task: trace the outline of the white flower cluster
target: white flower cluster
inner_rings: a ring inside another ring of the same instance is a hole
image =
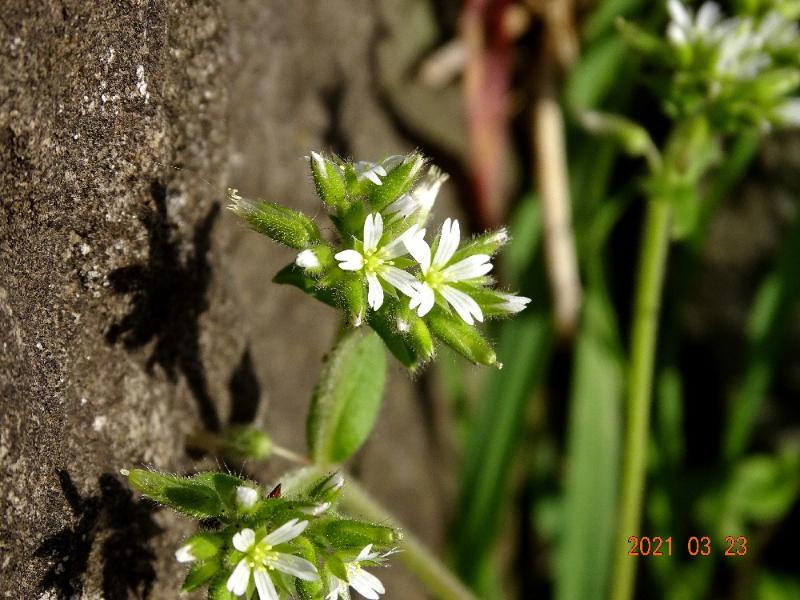
[[[250,598],[255,591],[260,600],[280,600],[285,595],[279,591],[280,583],[276,578],[281,573],[306,581],[318,581],[320,577],[317,567],[309,561],[286,550],[291,547],[287,544],[302,534],[310,522],[291,519],[273,531],[259,536],[252,528],[241,529],[232,536],[231,545],[239,557],[224,586],[233,596]],[[378,566],[393,552],[378,553],[372,551],[372,544],[368,544],[351,561],[343,561],[343,578],[328,572],[326,577],[327,591],[326,600],[350,600],[349,586],[369,600],[377,600],[385,591],[383,584],[375,575],[365,570],[364,566]],[[183,564],[197,561],[190,543],[176,550],[176,559]]]
[[[493,268],[490,254],[463,248],[460,253],[461,234],[458,220],[449,218],[444,221],[432,245],[425,240],[425,226],[441,186],[448,176],[433,166],[421,181],[409,192],[404,194],[381,211],[367,214],[364,221],[362,239],[353,240],[352,247],[338,252],[334,256],[341,270],[362,273],[368,285],[367,301],[370,308],[376,311],[384,305],[385,288],[396,290],[409,298],[409,307],[422,317],[429,313],[436,304],[451,308],[469,325],[485,320],[481,305],[473,296],[492,282],[486,276]],[[495,310],[513,314],[524,309],[530,299],[520,296],[496,292],[490,305]],[[356,165],[359,175],[379,186],[387,172],[383,165],[359,161]],[[318,263],[311,251],[302,251],[297,257],[296,264],[304,268],[315,267]],[[409,254],[416,260],[416,267],[410,271],[398,266],[398,259]],[[507,233],[502,230],[494,234],[492,245],[497,248],[508,241]],[[313,161],[323,161],[319,154],[312,153]]]
[[[800,125],[800,101],[795,97],[786,98],[786,93],[797,87],[795,81],[800,45],[800,34],[797,23],[773,10],[758,18],[751,15],[724,17],[718,3],[707,1],[694,13],[680,0],[667,0],[667,7],[671,20],[667,28],[667,37],[683,72],[690,73],[692,81],[705,81],[707,96],[712,99],[727,95],[736,96],[738,84],[747,84],[758,89],[761,99],[775,95],[776,105],[768,107],[775,115],[765,115],[761,126],[767,126],[771,120],[781,125]],[[794,72],[782,70],[772,76],[767,73],[788,67]]]

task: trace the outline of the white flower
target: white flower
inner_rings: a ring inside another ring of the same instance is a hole
[[[392,220],[405,219],[415,214],[420,214],[420,221],[424,222],[432,208],[442,184],[450,177],[434,166],[430,168],[425,176],[411,192],[402,196],[383,210],[385,214],[392,217]]]
[[[466,293],[449,284],[467,281],[486,275],[493,268],[488,254],[474,254],[453,264],[449,264],[460,243],[460,228],[457,220],[447,218],[442,225],[435,254],[431,260],[431,248],[419,233],[405,240],[406,245],[410,253],[419,264],[422,271],[423,280],[414,284],[414,292],[410,304],[411,309],[417,308],[418,316],[425,316],[433,307],[438,293],[459,315],[466,323],[473,325],[475,320],[483,322],[483,314],[477,302]]]
[[[379,164],[366,161],[357,161],[354,166],[357,173],[360,178],[362,177],[368,179],[376,185],[382,185],[382,182],[380,178],[387,175],[387,173],[383,166]]]
[[[306,249],[300,252],[295,259],[295,264],[300,267],[306,269],[315,269],[320,267],[320,262],[313,250]]]
[[[252,578],[260,600],[279,600],[279,596],[268,571],[276,570],[307,581],[312,581],[318,578],[316,567],[308,561],[299,557],[274,550],[273,547],[286,542],[300,535],[308,525],[308,521],[300,521],[292,519],[257,542],[253,529],[246,528],[235,534],[232,539],[233,546],[245,555],[239,562],[230,576],[226,585],[227,589],[238,597],[246,594]]]
[[[380,279],[409,296],[414,293],[413,285],[416,281],[415,277],[409,273],[393,266],[393,260],[407,253],[405,240],[419,233],[419,228],[415,225],[411,226],[395,239],[386,240],[382,245],[383,231],[383,221],[380,213],[374,213],[367,216],[364,225],[362,250],[350,249],[339,252],[335,256],[340,268],[347,271],[364,271],[368,284],[368,304],[374,310],[379,309],[384,299],[384,294]]]
[[[175,553],[175,557],[178,562],[183,563],[194,562],[196,558],[191,551],[191,544],[186,544],[178,549]]]
[[[668,0],[667,6],[671,19],[667,31],[667,35],[672,45],[681,46],[697,42],[715,43],[719,38],[722,31],[720,27],[722,17],[719,5],[714,2],[705,2],[694,17],[681,0]]]
[[[236,489],[236,502],[239,508],[248,509],[254,505],[258,498],[258,491],[248,486],[238,486]]]
[[[329,591],[325,600],[350,600],[350,595],[347,586],[351,587],[368,600],[378,600],[381,594],[385,594],[385,588],[378,578],[361,567],[360,563],[364,561],[378,562],[388,554],[381,555],[371,551],[372,543],[363,548],[354,560],[345,564],[347,580],[343,580],[329,573],[328,581]]]
[[[512,294],[497,292],[497,294],[503,301],[492,306],[494,308],[511,313],[518,313],[525,309],[531,299],[529,298]]]

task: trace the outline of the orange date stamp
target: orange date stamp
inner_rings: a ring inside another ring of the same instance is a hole
[[[746,536],[735,536],[729,535],[724,537],[724,543],[716,547],[710,536],[691,536],[686,539],[685,552],[691,557],[706,557],[712,555],[715,551],[726,557],[740,558],[746,556],[748,549],[748,541]],[[673,555],[673,536],[635,536],[631,535],[627,540],[630,545],[627,555],[633,557],[656,557]]]

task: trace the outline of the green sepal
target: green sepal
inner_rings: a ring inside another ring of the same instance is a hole
[[[344,210],[348,205],[346,194],[346,184],[344,175],[342,170],[338,164],[318,153],[312,151],[309,161],[313,179],[318,194],[321,200],[326,204],[333,207],[338,210]]]
[[[151,471],[135,469],[128,474],[129,483],[136,489],[151,499],[189,516],[200,519],[220,516],[223,511],[223,504],[217,491],[205,483],[192,478],[161,474]]]
[[[341,494],[344,483],[344,479],[340,472],[333,472],[320,479],[309,488],[306,494],[311,500],[319,502],[328,502],[335,503]]]
[[[343,308],[343,303],[341,297],[337,297],[333,289],[326,286],[304,273],[302,269],[291,263],[279,271],[273,278],[274,283],[289,285],[296,287],[305,293],[313,297],[334,308]]]
[[[424,164],[424,159],[419,153],[411,153],[402,162],[387,172],[387,175],[381,178],[382,184],[378,186],[371,182],[368,188],[368,192],[371,210],[379,212],[411,189],[420,170]]]
[[[189,537],[183,544],[191,547],[191,553],[197,561],[204,561],[217,555],[225,542],[224,538],[220,534],[213,532],[199,532]]]
[[[346,565],[342,559],[335,554],[328,555],[326,562],[326,566],[333,575],[342,580],[347,581],[348,578]]]
[[[238,600],[227,588],[227,581],[230,575],[230,573],[223,572],[214,577],[209,585],[208,596],[208,600]]]
[[[302,250],[314,245],[322,243],[321,235],[315,223],[310,219],[301,213],[274,203],[263,201],[255,202],[242,198],[235,189],[228,189],[229,208],[242,219],[246,221],[253,230],[289,247]]]
[[[424,357],[418,354],[405,335],[397,330],[397,319],[392,315],[392,311],[388,307],[378,311],[370,311],[367,316],[368,323],[384,342],[386,346],[399,362],[412,371],[416,370],[424,361]]]
[[[360,549],[369,544],[379,547],[389,547],[394,545],[403,538],[401,533],[393,528],[361,521],[346,519],[335,519],[324,525],[324,534],[333,546],[340,549],[351,549],[356,548]]]
[[[201,587],[209,582],[221,570],[221,564],[219,559],[213,559],[194,564],[189,571],[181,587],[181,592],[186,593],[191,592]]]
[[[350,324],[357,327],[363,322],[367,309],[367,296],[364,279],[357,273],[349,272],[345,272],[340,281],[339,289],[341,294],[342,304],[347,312]]]
[[[489,366],[502,366],[497,361],[496,355],[491,345],[479,332],[474,326],[469,325],[456,315],[449,314],[439,307],[435,307],[426,318],[428,326],[433,334],[443,342],[472,362]]]
[[[317,600],[323,597],[324,586],[323,579],[320,577],[313,581],[307,581],[295,578],[295,589],[301,600]],[[299,537],[294,539],[292,543],[293,553],[298,556],[307,560],[316,566],[318,566],[315,548],[311,542],[304,537]]]
[[[453,264],[470,256],[478,254],[484,254],[492,256],[510,241],[507,229],[504,227],[495,231],[491,231],[474,237],[462,245],[453,255],[448,264]]]
[[[192,477],[192,480],[206,485],[214,489],[218,496],[221,500],[226,510],[233,511],[239,510],[236,503],[236,488],[240,486],[246,486],[258,489],[257,485],[249,483],[239,478],[227,473],[215,472],[207,472],[205,473],[200,473]]]

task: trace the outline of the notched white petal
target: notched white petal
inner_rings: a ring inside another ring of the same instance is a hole
[[[364,259],[362,254],[357,251],[352,249],[349,249],[338,252],[334,257],[339,263],[339,268],[348,271],[357,271],[363,268],[364,264]]]
[[[233,535],[232,542],[234,547],[241,552],[246,552],[255,544],[255,532],[248,527]]]
[[[229,591],[238,596],[243,595],[247,588],[250,576],[250,569],[246,559],[241,559],[227,581],[226,586]]]
[[[318,579],[316,567],[309,561],[300,557],[284,553],[277,553],[274,559],[273,565],[275,569],[294,576],[305,581],[313,581]]]
[[[254,579],[257,591],[259,596],[259,600],[280,600],[279,595],[271,579],[266,571],[262,569],[256,569],[254,573]]]
[[[383,303],[384,297],[383,289],[377,276],[371,273],[367,273],[368,289],[368,305],[374,310],[378,310]]]
[[[175,555],[176,560],[181,563],[186,563],[195,561],[196,557],[191,553],[191,544],[187,544],[177,549]]]
[[[276,530],[267,535],[263,541],[270,546],[274,546],[290,540],[300,535],[308,525],[308,521],[299,521],[298,519],[294,518],[284,524]]]

